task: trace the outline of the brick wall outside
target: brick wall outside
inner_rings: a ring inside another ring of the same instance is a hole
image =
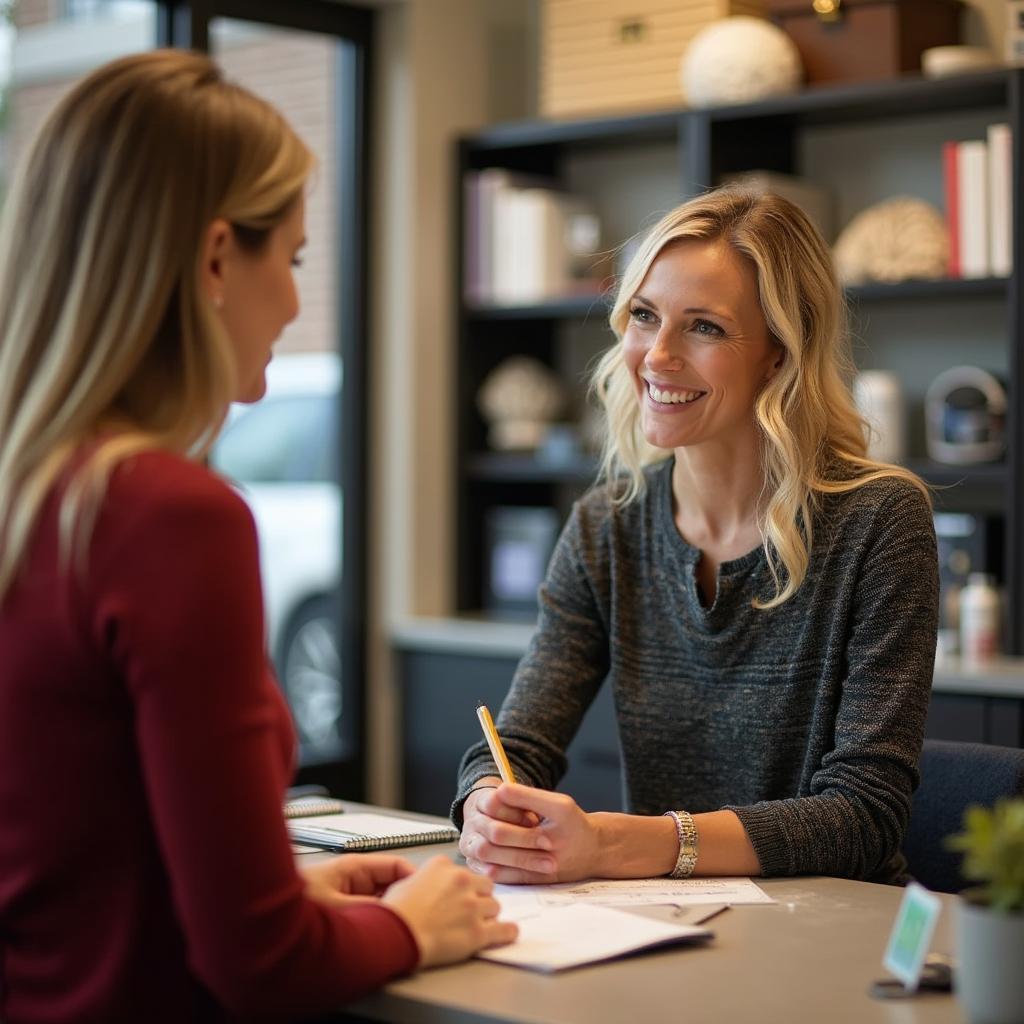
[[[17,0],[14,13],[15,25],[20,28],[47,22],[52,19],[55,0]]]
[[[215,55],[231,78],[278,106],[318,158],[318,168],[307,200],[306,221],[308,242],[302,267],[295,271],[302,305],[300,317],[287,328],[278,347],[279,352],[333,349],[338,345],[335,331],[337,300],[333,282],[337,249],[334,219],[336,212],[336,171],[334,158],[333,85],[335,42],[317,36],[276,30],[239,45],[229,42]],[[73,79],[21,86],[12,91],[7,157],[12,167],[51,108],[74,83]],[[49,12],[50,0],[22,0],[18,24],[28,24],[25,18]]]
[[[335,142],[333,97],[335,43],[320,36],[281,31],[257,42],[215,50],[215,55],[230,77],[271,102],[280,109],[316,156],[318,165],[306,202],[307,245],[304,254],[304,264],[296,273],[302,307],[299,318],[286,329],[278,348],[279,352],[336,349],[337,298],[333,280],[337,263],[337,248],[334,221],[336,214],[336,162],[332,154]]]

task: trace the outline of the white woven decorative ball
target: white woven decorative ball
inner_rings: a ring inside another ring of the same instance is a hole
[[[782,30],[765,20],[747,16],[735,16],[714,22],[695,36],[684,53],[680,69],[681,86],[687,102],[694,106],[703,106],[746,102],[797,91],[802,80],[803,71],[798,51],[790,38]]]
[[[941,213],[929,203],[913,197],[897,197],[871,206],[856,216],[841,233],[835,245],[834,254],[838,275],[844,284],[851,285],[873,281],[893,283],[909,279],[938,279],[947,275],[949,245],[947,228]]]
[[[478,394],[477,403],[481,413],[490,423],[488,441],[495,450],[533,449],[541,444],[551,422],[560,412],[566,398],[559,380],[553,371],[537,360],[524,356],[516,356],[503,361],[485,379]]]

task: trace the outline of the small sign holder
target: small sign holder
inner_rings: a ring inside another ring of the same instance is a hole
[[[941,899],[916,882],[910,882],[907,886],[895,919],[883,959],[883,965],[896,977],[878,980],[870,988],[871,995],[877,998],[903,998],[915,995],[919,990],[950,991],[950,967],[940,958],[926,958],[942,907]]]

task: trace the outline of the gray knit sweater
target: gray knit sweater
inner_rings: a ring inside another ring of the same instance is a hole
[[[755,610],[751,599],[775,592],[762,549],[721,565],[714,604],[701,606],[694,570],[701,553],[681,537],[674,523],[670,459],[648,470],[646,495],[623,508],[612,507],[605,487],[594,488],[577,503],[558,543],[540,597],[539,624],[496,721],[518,781],[553,790],[566,770],[565,751],[602,682],[614,691],[622,758],[625,805],[631,813],[652,815],[679,808],[695,813],[729,807],[740,817],[766,875],[814,873],[886,881],[899,880],[904,867],[900,849],[915,786],[936,645],[938,592],[936,547],[930,508],[918,491],[903,480],[887,479],[824,500],[815,520],[810,570],[796,595],[774,611]],[[452,817],[460,827],[462,803],[473,782],[497,772],[482,742],[464,755]]]

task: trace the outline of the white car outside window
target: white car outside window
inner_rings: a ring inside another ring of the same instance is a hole
[[[258,404],[235,406],[211,456],[212,466],[236,485],[252,510],[258,531],[269,650],[296,723],[302,764],[322,763],[343,757],[340,724],[344,712],[336,631],[336,596],[341,564],[341,492],[337,482],[338,409],[341,381],[341,360],[334,353],[307,353],[277,356],[267,368],[267,394]]]

